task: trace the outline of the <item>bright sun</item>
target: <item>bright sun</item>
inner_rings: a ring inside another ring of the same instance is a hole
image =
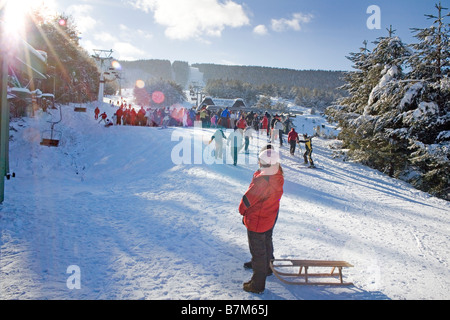
[[[49,7],[53,6],[54,0],[7,0],[5,1],[0,1],[0,7],[4,4],[4,14],[3,21],[6,34],[18,34],[23,36],[25,31],[24,29],[25,27],[26,15],[30,12],[34,10],[39,10],[44,13],[44,11],[39,9],[45,9],[45,11],[49,12]]]

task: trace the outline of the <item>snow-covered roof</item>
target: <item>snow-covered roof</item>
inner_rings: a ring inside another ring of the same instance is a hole
[[[236,99],[225,99],[217,98],[207,97],[201,102],[200,107],[205,106],[209,106],[213,105],[214,106],[226,108],[239,107],[246,107],[245,103],[242,98],[241,100],[240,98]]]

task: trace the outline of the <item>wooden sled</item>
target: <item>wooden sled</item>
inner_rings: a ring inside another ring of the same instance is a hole
[[[342,268],[347,267],[353,267],[352,265],[344,261],[331,261],[307,260],[273,259],[270,263],[270,267],[276,277],[284,283],[298,285],[346,285],[344,286],[353,285],[353,283],[343,282]],[[331,272],[327,273],[310,273],[308,268],[331,268]],[[315,280],[321,277],[324,281]],[[292,272],[284,272],[289,270]],[[310,281],[312,277],[314,280]]]

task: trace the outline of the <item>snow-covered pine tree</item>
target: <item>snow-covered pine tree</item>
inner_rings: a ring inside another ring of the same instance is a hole
[[[449,200],[450,164],[449,158],[450,138],[450,66],[449,25],[446,21],[450,16],[440,3],[436,5],[437,15],[425,15],[434,22],[431,27],[424,29],[412,29],[419,42],[407,47],[389,29],[389,37],[380,39],[372,52],[365,55],[352,53],[351,59],[357,72],[348,75],[346,88],[350,96],[340,101],[340,105],[328,108],[327,113],[333,121],[338,121],[342,129],[340,137],[344,143],[344,148],[349,148],[351,157],[368,165],[412,183],[415,187],[445,199]],[[364,64],[360,63],[363,56]]]
[[[346,107],[345,110],[351,113],[358,112],[361,106],[365,105],[369,96],[371,89],[366,82],[371,65],[369,60],[370,52],[367,47],[368,42],[364,40],[364,47],[361,47],[359,52],[350,54],[347,58],[353,63],[353,67],[356,71],[346,73],[344,79],[346,83],[341,89],[347,91],[349,95],[341,100],[340,104]]]
[[[407,145],[404,141],[396,139],[390,133],[395,126],[393,120],[398,113],[396,106],[402,97],[402,87],[401,82],[404,78],[405,62],[410,54],[408,47],[403,43],[399,37],[394,36],[394,31],[390,28],[388,37],[382,38],[375,42],[376,46],[371,55],[371,67],[368,76],[369,82],[373,84],[378,81],[370,93],[368,101],[360,118],[356,120],[360,125],[356,132],[363,130],[368,133],[363,138],[364,149],[362,151],[367,164],[394,177],[405,168],[407,155]]]
[[[405,149],[404,145],[398,146],[395,141],[387,137],[389,130],[392,126],[392,119],[396,112],[394,108],[400,81],[404,76],[403,70],[405,61],[410,53],[407,47],[398,37],[394,37],[391,28],[388,37],[380,38],[373,44],[377,45],[371,53],[365,47],[357,54],[351,54],[349,59],[354,62],[354,68],[359,71],[348,74],[347,79],[347,85],[343,87],[350,95],[340,101],[340,107],[327,109],[327,114],[339,122],[342,129],[340,137],[344,142],[344,146],[350,150],[350,156],[354,159],[394,176],[398,162],[404,166],[404,154],[397,148]]]
[[[352,62],[354,71],[347,72],[344,77],[345,84],[338,89],[345,91],[349,94],[338,101],[338,105],[332,106],[326,109],[326,115],[339,124],[341,130],[340,137],[344,142],[344,147],[353,150],[359,150],[360,146],[355,136],[355,129],[349,124],[360,116],[369,97],[372,88],[366,82],[370,68],[370,63],[368,57],[370,56],[370,52],[367,47],[368,41],[363,41],[364,47],[360,47],[359,52],[354,53],[350,53],[347,59]]]
[[[450,133],[450,116],[449,112],[450,106],[450,64],[449,25],[446,21],[450,15],[445,13],[448,9],[439,4],[436,5],[437,15],[425,15],[434,22],[431,27],[423,29],[412,29],[419,42],[410,46],[415,51],[408,60],[410,69],[409,80],[406,84],[406,92],[399,106],[402,112],[396,119],[401,127],[401,133],[398,129],[394,134],[400,133],[404,138],[409,140],[409,148],[412,152],[410,159],[412,167],[408,180],[418,188],[444,198],[449,199],[450,166],[449,161]]]

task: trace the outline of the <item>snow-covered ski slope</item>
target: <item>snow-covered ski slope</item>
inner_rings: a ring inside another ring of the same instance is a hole
[[[241,266],[250,259],[245,228],[237,209],[257,167],[254,161],[259,147],[266,143],[266,137],[252,139],[249,162],[238,165],[211,163],[212,145],[207,145],[213,129],[129,127],[117,126],[107,128],[94,121],[93,106],[88,105],[88,113],[75,113],[72,106],[63,106],[63,121],[55,127],[63,132],[59,148],[39,146],[41,131],[50,128],[43,115],[14,122],[10,150],[10,168],[17,176],[6,182],[6,198],[0,209],[0,299],[207,299],[242,300],[377,299],[449,299],[450,276],[449,265],[450,203],[429,196],[405,184],[366,167],[332,158],[331,140],[314,139],[314,160],[321,170],[300,169],[302,160],[299,152],[291,158],[287,145],[281,148],[285,185],[278,222],[274,231],[275,258],[346,260],[355,267],[343,270],[345,279],[355,284],[349,287],[317,287],[291,286],[281,283],[274,275],[268,278],[265,293],[259,295],[243,292],[242,283],[250,279],[252,273]],[[192,142],[192,164],[173,161],[188,141]],[[67,285],[73,270],[77,270],[79,289]],[[195,151],[204,150],[204,156],[195,164]],[[303,128],[306,117],[297,117],[297,128]],[[112,116],[114,109],[105,104],[102,109]]]

